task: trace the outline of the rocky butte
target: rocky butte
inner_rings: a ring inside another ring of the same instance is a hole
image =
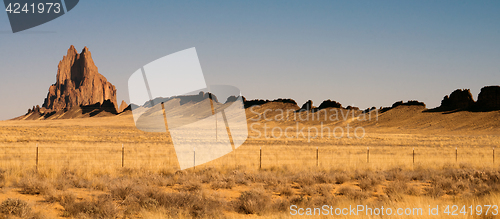
[[[59,62],[55,84],[50,86],[49,91],[40,111],[44,113],[48,113],[56,111],[67,110],[74,107],[102,104],[107,102],[112,104],[117,112],[116,90],[115,86],[108,82],[106,78],[98,72],[98,68],[96,67],[92,58],[91,53],[86,46],[79,55],[73,44],[68,50],[67,55]]]

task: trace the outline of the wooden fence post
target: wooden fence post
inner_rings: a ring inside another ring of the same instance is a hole
[[[413,147],[412,153],[413,161],[413,165],[415,161],[415,151]]]
[[[259,160],[259,170],[262,169],[262,147],[260,147]]]
[[[456,162],[458,162],[458,148],[456,146]]]
[[[36,169],[38,172],[38,165],[39,155],[39,151],[38,142],[36,145]]]
[[[122,152],[121,156],[122,154],[121,159],[122,157],[121,162],[121,166],[124,167],[124,146],[122,143]]]
[[[194,160],[196,160],[196,156],[195,147],[193,147],[193,154],[194,152],[193,161],[193,165],[194,163],[193,170],[194,170],[196,165],[196,161]]]
[[[495,162],[495,149],[493,146],[493,165]]]
[[[316,155],[316,162],[317,160],[316,165],[318,168],[319,166],[319,149],[317,146]]]
[[[367,163],[369,163],[369,147],[367,147]]]

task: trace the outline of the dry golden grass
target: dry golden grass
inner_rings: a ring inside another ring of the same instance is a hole
[[[130,115],[95,118],[40,121],[0,121],[0,186],[2,190],[0,201],[15,197],[23,200],[35,197],[44,200],[28,204],[35,209],[51,209],[43,212],[54,217],[69,217],[112,218],[116,216],[134,218],[164,218],[221,217],[236,218],[253,216],[277,218],[289,218],[289,205],[311,207],[326,204],[338,207],[361,204],[374,206],[411,207],[424,207],[431,205],[456,204],[460,205],[495,204],[499,199],[499,159],[493,164],[493,148],[500,144],[500,135],[494,133],[499,127],[463,127],[454,129],[449,121],[458,115],[421,114],[418,118],[407,118],[415,127],[398,128],[399,123],[381,116],[380,123],[366,123],[366,135],[363,139],[323,137],[309,140],[295,135],[291,138],[255,137],[259,134],[254,130],[250,132],[250,138],[233,152],[211,162],[183,171],[178,171],[177,159],[169,136],[163,133],[146,133],[136,129]],[[480,121],[495,120],[497,112],[486,114],[463,113],[467,120],[473,121],[477,117]],[[268,122],[269,127],[278,126],[284,127],[285,123]],[[430,124],[441,128],[425,128]],[[413,163],[413,149],[416,155]],[[444,214],[437,218],[447,218]],[[310,126],[319,126],[311,122]]]

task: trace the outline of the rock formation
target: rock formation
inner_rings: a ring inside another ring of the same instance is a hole
[[[100,74],[92,59],[90,52],[86,46],[79,55],[77,51],[72,45],[67,53],[59,63],[56,79],[56,83],[49,87],[49,91],[42,107],[43,113],[48,113],[57,111],[66,110],[75,107],[94,105],[98,103],[103,104],[107,99],[114,107],[117,111],[116,93],[116,89],[104,76]]]
[[[475,103],[473,99],[472,95],[469,89],[458,89],[454,91],[449,95],[445,96],[441,102],[440,109],[443,110],[453,110],[466,109],[470,107]]]
[[[297,111],[297,112],[306,111],[312,111],[314,107],[313,105],[313,101],[312,100],[308,100],[307,102],[303,104],[301,108],[298,110]]]
[[[341,108],[342,106],[341,104],[335,101],[333,101],[329,99],[327,100],[325,100],[319,105],[318,110],[324,109],[327,108]]]
[[[123,99],[118,110],[119,113],[123,112],[128,106],[128,105]]]
[[[416,100],[410,100],[406,102],[400,101],[395,102],[391,107],[381,107],[379,111],[381,113],[383,113],[390,110],[395,108],[399,106],[418,106],[423,107],[425,108],[426,106],[424,102],[420,102]]]
[[[256,99],[252,100],[246,100],[246,98],[244,97],[242,97],[244,103],[244,107],[247,108],[254,106],[259,106],[268,103],[272,102],[281,103],[289,103],[295,105],[297,105],[296,101],[292,99],[287,99],[279,98],[271,101],[269,100]]]
[[[483,111],[487,111],[500,110],[500,86],[487,86],[482,88],[478,96],[478,99],[475,108],[478,110]]]

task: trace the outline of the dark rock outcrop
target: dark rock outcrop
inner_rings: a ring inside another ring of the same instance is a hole
[[[424,102],[420,102],[416,100],[411,100],[406,102],[400,101],[395,102],[391,107],[381,107],[379,111],[381,113],[383,113],[390,110],[395,108],[399,106],[420,106],[425,108],[426,106]]]
[[[318,107],[318,111],[319,110],[327,108],[342,108],[342,105],[339,103],[335,101],[333,101],[329,99],[328,100],[324,100]]]
[[[102,112],[108,112],[113,114],[117,114],[118,113],[114,104],[109,100],[105,100],[102,104],[100,102],[90,105],[81,106],[82,111],[82,115],[83,114],[91,113],[90,116],[93,116],[98,114]]]
[[[474,108],[474,110],[483,111],[489,111],[500,110],[500,86],[487,86],[482,88],[478,96],[478,99]]]
[[[487,86],[482,88],[480,93],[479,93],[477,102],[474,101],[469,89],[458,89],[454,91],[448,96],[448,95],[443,98],[439,107],[432,109],[426,111],[429,112],[443,112],[450,113],[458,111],[469,111],[484,112],[489,111],[500,110],[500,86]]]
[[[362,112],[364,113],[368,113],[377,109],[374,105],[373,107],[369,108],[367,108]]]
[[[71,46],[67,53],[59,63],[56,79],[56,83],[49,87],[49,91],[42,107],[45,113],[70,109],[70,108],[83,106],[94,105],[98,103],[102,104],[106,101],[110,102],[117,111],[116,93],[116,89],[104,76],[100,74],[92,59],[90,52],[86,46],[79,55],[74,46]]]
[[[296,111],[298,112],[307,111],[311,111],[309,112],[313,111],[314,107],[313,105],[313,101],[311,100],[306,101],[299,110]]]
[[[473,106],[475,102],[469,89],[458,89],[454,91],[449,95],[450,96],[446,95],[441,102],[441,106],[437,108],[443,111],[459,110],[463,109],[467,109],[472,106]]]
[[[248,100],[247,101],[245,97],[243,97],[244,105],[245,108],[248,108],[253,106],[257,106],[272,102],[281,103],[290,103],[296,105],[297,105],[296,101],[292,99],[285,99],[281,98],[270,101],[271,100],[264,100],[260,99]]]
[[[356,111],[360,110],[359,107],[351,106],[350,105],[345,108],[345,109],[349,110],[353,110]]]

